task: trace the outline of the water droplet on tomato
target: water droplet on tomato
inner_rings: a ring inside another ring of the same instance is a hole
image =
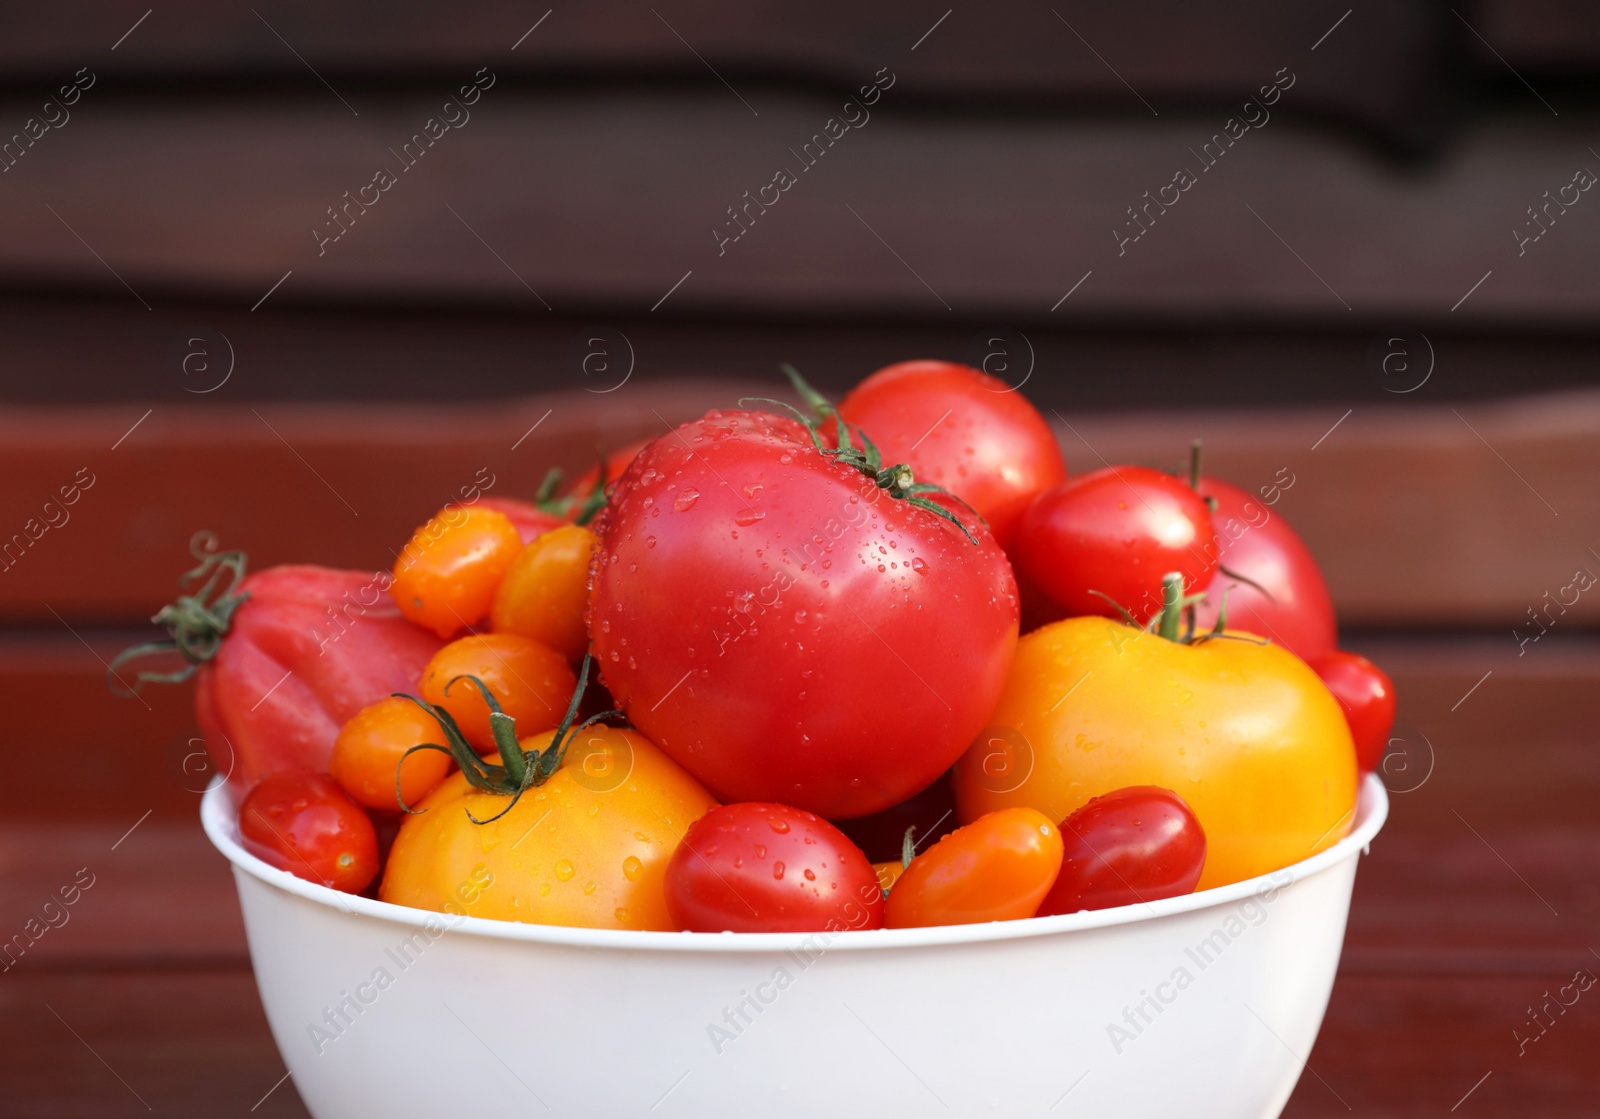
[[[782,860],[774,863],[773,874],[774,878],[781,880],[784,876],[786,867]]]
[[[647,548],[654,548],[657,542],[656,537],[652,535],[646,537],[646,541],[645,541]]]
[[[759,494],[763,487],[760,483],[751,483],[742,487],[742,491],[746,499],[753,499]]]
[[[567,881],[574,877],[575,873],[575,868],[573,863],[567,859],[561,859],[554,865],[554,871],[558,879],[562,881]]]
[[[596,890],[596,883],[591,881],[585,883],[583,887],[583,893],[587,896],[592,896]]]
[[[629,881],[637,881],[642,874],[644,869],[642,861],[635,856],[629,856],[622,862],[622,869],[625,876]]]
[[[742,526],[749,526],[758,522],[764,518],[764,512],[754,509],[745,509],[735,515],[735,522]]]
[[[767,854],[767,850],[765,846],[757,843],[754,848],[755,856],[759,859],[765,859]]]
[[[551,891],[551,885],[548,881],[541,885],[540,891],[540,896],[548,896]]]
[[[620,923],[626,923],[628,919],[628,909],[619,906],[614,912],[615,919]]]
[[[814,881],[816,877],[815,873],[811,869],[807,868],[804,872],[804,878],[809,881]]]
[[[684,488],[674,500],[674,509],[679,512],[683,512],[692,508],[700,496],[697,490],[693,488]]]
[[[774,832],[781,834],[787,834],[790,830],[790,824],[785,820],[776,816],[769,816],[769,825]]]

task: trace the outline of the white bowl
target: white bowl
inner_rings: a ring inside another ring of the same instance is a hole
[[[316,1118],[418,1116],[723,1117],[1045,1116],[1273,1119],[1288,1100],[1318,1033],[1338,964],[1358,856],[1388,815],[1384,787],[1368,777],[1351,836],[1316,856],[1268,876],[1178,898],[1107,910],[992,924],[825,934],[703,934],[574,929],[439,915],[338,893],[268,866],[239,847],[231,790],[213,786],[202,802],[203,827],[234,868],[257,981],[273,1034],[303,1099]]]

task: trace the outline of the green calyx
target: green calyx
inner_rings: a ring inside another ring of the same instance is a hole
[[[595,485],[587,495],[569,494],[557,498],[556,493],[564,478],[564,471],[559,467],[553,467],[547,472],[535,494],[534,504],[545,513],[568,520],[578,526],[587,526],[607,503],[606,491],[609,481],[605,458],[602,454],[599,458],[598,475]]]
[[[190,553],[199,563],[180,578],[180,588],[196,587],[162,608],[151,620],[168,631],[169,638],[135,645],[121,652],[107,667],[107,685],[115,695],[136,696],[146,683],[179,683],[191,677],[200,665],[214,658],[230,627],[233,614],[250,594],[236,589],[246,570],[247,555],[239,550],[217,552],[217,537],[206,530],[195,534],[190,541]],[[140,671],[131,687],[118,674],[119,665],[146,656],[175,652],[186,662],[182,668],[166,672]]]
[[[955,514],[925,495],[935,492],[961,502],[976,518],[983,519],[970,505],[941,486],[916,482],[910,465],[905,463],[884,466],[881,453],[865,432],[846,423],[829,400],[806,382],[794,366],[784,362],[780,367],[810,411],[804,412],[785,402],[764,398],[745,398],[739,403],[759,403],[778,407],[802,424],[820,453],[873,479],[874,483],[891,497],[936,515],[956,526],[975,546],[978,541]],[[828,447],[819,428],[831,419],[837,433],[837,447]]]
[[[1113,605],[1127,624],[1179,644],[1192,645],[1215,639],[1251,640],[1235,634],[1227,633],[1227,596],[1229,588],[1224,590],[1215,623],[1209,631],[1197,634],[1194,607],[1207,596],[1203,593],[1188,595],[1184,594],[1184,579],[1180,572],[1171,572],[1162,577],[1163,599],[1161,608],[1142,626],[1125,607],[1104,593],[1094,590],[1087,592]],[[1266,644],[1264,640],[1253,643]]]
[[[549,745],[543,750],[523,750],[518,740],[514,718],[504,712],[486,685],[477,676],[463,675],[452,678],[445,687],[446,693],[463,679],[476,687],[490,710],[489,726],[503,764],[495,765],[484,761],[466,740],[453,716],[444,708],[405,693],[394,693],[395,697],[410,700],[435,718],[444,732],[447,744],[425,743],[408,748],[396,765],[396,800],[401,810],[409,815],[419,812],[405,803],[400,786],[400,768],[411,754],[425,749],[444,753],[456,762],[470,785],[481,791],[511,798],[505,809],[482,821],[467,810],[468,819],[482,826],[508,813],[527,790],[542,785],[560,768],[572,738],[595,723],[622,713],[615,710],[605,711],[573,725],[586,687],[593,658],[586,654],[568,708]]]

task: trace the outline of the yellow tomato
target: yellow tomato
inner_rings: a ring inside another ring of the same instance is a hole
[[[687,828],[717,803],[687,772],[637,732],[597,725],[573,734],[563,765],[542,785],[525,791],[508,812],[509,797],[475,790],[460,772],[449,777],[424,800],[421,813],[404,818],[389,857],[378,896],[385,901],[439,912],[563,926],[668,931],[675,929],[665,903],[664,878],[667,864]],[[545,749],[555,736],[550,731],[522,740],[524,750]],[[475,824],[467,812],[482,820],[504,813],[487,824]]]
[[[1006,688],[990,723],[952,772],[959,815],[966,822],[1003,807],[1031,806],[1058,822],[1092,798],[1131,785],[1154,785],[1175,791],[1190,804],[1204,830],[1209,847],[1198,889],[1204,889],[1272,872],[1334,844],[1347,833],[1354,818],[1358,780],[1353,741],[1338,703],[1309,667],[1284,649],[1248,635],[1205,639],[1186,646],[1105,618],[1079,616],[1045,626],[1020,640]]]
[[[585,614],[588,601],[588,574],[595,538],[589,528],[568,524],[539,535],[518,554],[498,587],[490,613],[492,630],[531,637],[563,654],[570,662],[580,661],[588,648]]]

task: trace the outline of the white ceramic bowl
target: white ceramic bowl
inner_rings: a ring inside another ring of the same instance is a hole
[[[258,986],[273,1033],[305,1104],[317,1118],[474,1116],[668,1117],[1041,1116],[1273,1119],[1288,1100],[1318,1033],[1338,964],[1358,856],[1383,824],[1389,804],[1380,781],[1367,778],[1351,836],[1320,854],[1269,876],[1178,898],[1102,911],[993,924],[829,934],[678,934],[562,928],[440,915],[341,894],[274,869],[240,848],[230,791],[214,786],[201,803],[206,833],[233,865]]]

